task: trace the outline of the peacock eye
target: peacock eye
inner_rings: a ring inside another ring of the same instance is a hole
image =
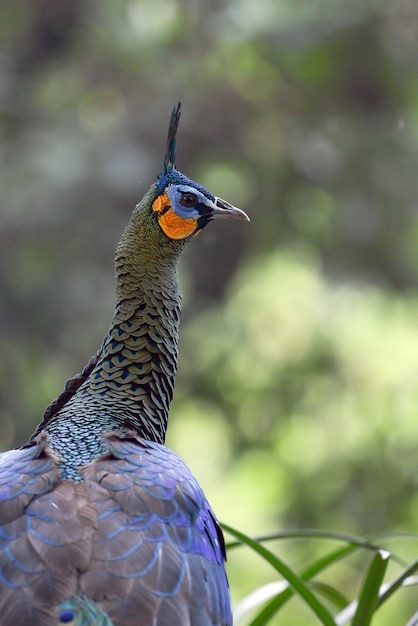
[[[73,610],[65,610],[60,613],[59,618],[61,623],[64,623],[69,624],[69,623],[74,621],[76,616]]]
[[[197,199],[195,195],[189,192],[181,193],[180,204],[187,208],[192,208],[196,205]]]

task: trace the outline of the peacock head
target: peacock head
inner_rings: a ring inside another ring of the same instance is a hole
[[[164,234],[171,239],[184,239],[201,231],[213,219],[239,219],[249,221],[247,214],[224,200],[215,196],[205,188],[179,172],[175,167],[176,137],[180,116],[180,102],[172,111],[169,127],[166,152],[163,171],[159,177],[156,188],[156,197],[152,204],[152,209]]]

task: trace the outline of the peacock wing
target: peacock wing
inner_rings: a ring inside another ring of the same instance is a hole
[[[159,444],[143,440],[133,434],[123,435],[107,434],[108,455],[89,464],[82,473],[90,490],[90,497],[98,512],[98,529],[94,541],[91,566],[80,578],[81,591],[92,599],[105,611],[115,626],[228,626],[232,623],[228,585],[224,568],[225,553],[222,533],[201,489],[184,463],[171,451]]]
[[[2,626],[16,626],[24,623],[33,626],[52,626],[57,624],[58,605],[76,592],[78,574],[88,566],[92,548],[92,538],[96,525],[96,514],[88,499],[88,491],[84,484],[66,480],[61,482],[59,464],[56,457],[47,449],[47,435],[40,435],[33,446],[0,454],[0,620]]]

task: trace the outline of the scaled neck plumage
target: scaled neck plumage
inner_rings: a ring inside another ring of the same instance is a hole
[[[180,310],[181,295],[178,286],[177,266],[186,240],[175,241],[167,238],[155,222],[155,218],[148,209],[155,195],[154,185],[134,211],[116,252],[117,304],[113,321],[103,343],[93,370],[71,399],[48,421],[40,425],[40,429],[52,432],[66,420],[81,425],[92,418],[97,430],[134,430],[144,438],[164,443],[170,403],[172,399],[177,365]]]

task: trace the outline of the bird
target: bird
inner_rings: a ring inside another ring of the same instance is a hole
[[[232,626],[231,599],[225,567],[226,553],[221,527],[199,484],[184,462],[164,444],[177,367],[181,295],[178,284],[178,264],[186,244],[214,219],[250,220],[246,214],[176,169],[176,138],[181,112],[180,102],[172,110],[162,171],[134,209],[116,251],[116,307],[110,327],[100,347],[81,372],[68,380],[61,394],[48,407],[34,433],[23,446],[0,454],[0,626],[88,626]]]

